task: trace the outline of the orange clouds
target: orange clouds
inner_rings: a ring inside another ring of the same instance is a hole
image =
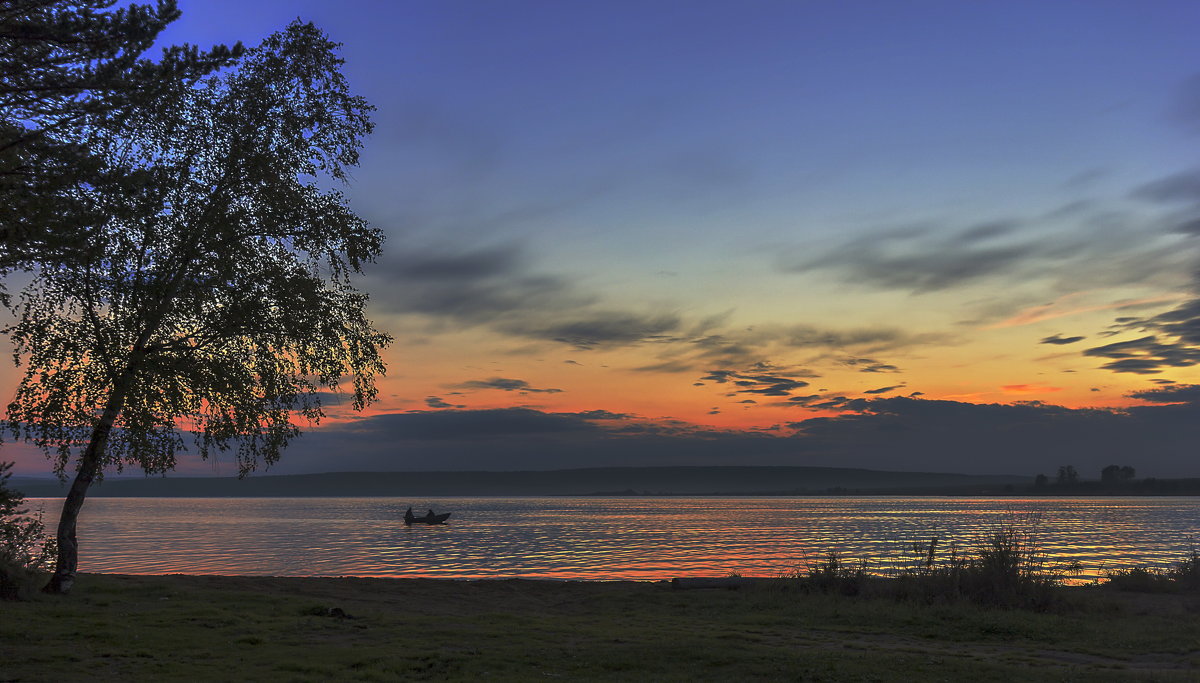
[[[1183,293],[1136,299],[1125,299],[1103,304],[1087,305],[1074,304],[1084,293],[1078,292],[1063,296],[1050,303],[1029,307],[1006,319],[988,326],[984,329],[995,329],[1022,326],[1044,321],[1085,313],[1108,310],[1116,310],[1184,300],[1189,297]]]
[[[1005,385],[1001,387],[1002,391],[1007,394],[1040,394],[1058,392],[1064,389],[1059,387],[1029,384],[1015,384],[1013,385]]]

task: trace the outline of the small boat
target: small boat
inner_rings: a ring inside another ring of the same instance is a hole
[[[404,521],[407,527],[416,524],[427,524],[431,525],[438,524],[444,524],[452,513],[433,514],[431,510],[428,515],[420,516],[414,516],[411,506],[406,512],[404,516]]]

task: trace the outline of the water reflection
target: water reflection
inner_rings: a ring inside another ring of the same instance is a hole
[[[588,498],[583,498],[295,499],[90,499],[83,510],[80,526],[82,572],[475,578],[648,579],[718,574],[778,575],[835,550],[851,558],[870,558],[872,571],[893,571],[908,561],[913,543],[936,537],[973,542],[1005,521],[1037,519],[1040,545],[1053,560],[1082,562],[1084,579],[1101,575],[1104,569],[1131,565],[1168,566],[1190,549],[1191,534],[1200,526],[1200,501],[1194,498],[946,499],[891,497],[851,498]],[[404,526],[403,511],[409,505],[455,513],[446,526]],[[48,520],[57,519],[59,500],[30,501],[45,504]]]

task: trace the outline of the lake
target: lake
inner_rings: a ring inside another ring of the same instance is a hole
[[[1053,561],[1080,561],[1084,579],[1100,576],[1104,569],[1136,565],[1169,567],[1193,547],[1200,524],[1200,497],[1124,497],[1118,498],[728,497],[551,497],[547,498],[444,498],[415,500],[384,498],[92,498],[85,503],[80,522],[80,571],[108,573],[473,578],[612,579],[660,580],[678,576],[726,575],[775,576],[820,560],[831,551],[869,560],[868,569],[883,574],[911,564],[914,544],[938,536],[943,549],[952,539],[969,546],[1009,522],[1035,534],[1040,546]],[[419,515],[429,507],[454,514],[445,526],[403,525],[403,512],[410,503]],[[61,500],[29,498],[30,508],[44,507],[48,527],[56,523]]]

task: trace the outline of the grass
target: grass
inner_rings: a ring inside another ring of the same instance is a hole
[[[967,601],[926,604],[913,601],[801,591],[793,580],[772,580],[737,590],[672,590],[668,583],[503,581],[82,575],[71,596],[39,596],[27,602],[0,603],[0,680],[39,681],[84,680],[362,680],[650,680],[659,681],[730,680],[879,681],[943,680],[1002,681],[1189,681],[1200,672],[1200,596],[1122,593],[1093,586],[1063,588],[1069,597],[1045,612],[987,607]]]
[[[667,582],[575,582],[82,575],[71,597],[38,595],[29,601],[0,603],[0,680],[189,680],[465,680],[695,681],[700,680],[903,681],[919,680],[1026,681],[1200,681],[1200,555],[1195,550],[1170,570],[1113,570],[1105,583],[1066,585],[1075,567],[1052,563],[1039,549],[1036,520],[1014,518],[964,544],[939,538],[908,544],[879,571],[834,553],[778,579],[752,581],[738,590],[673,590]]]

